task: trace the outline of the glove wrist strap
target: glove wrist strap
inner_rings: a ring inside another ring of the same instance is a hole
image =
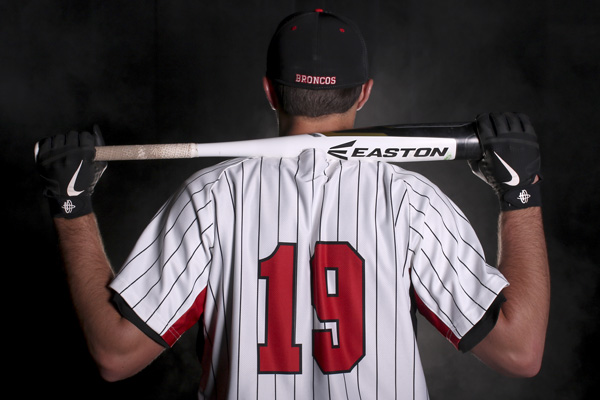
[[[541,191],[540,184],[536,183],[510,190],[504,193],[500,198],[500,206],[503,211],[517,210],[522,209],[541,206]]]
[[[50,212],[53,218],[58,218],[73,219],[84,215],[92,213],[92,205],[91,196],[65,197],[48,197]]]

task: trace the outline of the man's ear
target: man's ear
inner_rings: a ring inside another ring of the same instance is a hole
[[[279,105],[278,104],[277,96],[276,94],[271,80],[265,76],[264,78],[263,76],[263,89],[267,98],[268,101],[271,107],[274,111],[278,109]]]
[[[361,93],[357,102],[357,111],[359,111],[369,99],[373,85],[373,79],[369,79],[366,83],[362,85],[362,89]]]

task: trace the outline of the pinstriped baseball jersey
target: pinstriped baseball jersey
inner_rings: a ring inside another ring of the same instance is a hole
[[[205,341],[199,398],[250,398],[265,399],[346,398],[350,399],[427,398],[427,390],[416,343],[413,310],[417,308],[456,346],[477,326],[507,283],[498,271],[486,264],[479,242],[467,219],[443,193],[424,177],[390,164],[366,161],[337,161],[316,150],[306,150],[297,158],[258,158],[230,160],[196,173],[160,210],[140,238],[129,259],[111,285],[141,320],[170,346],[202,316]]]

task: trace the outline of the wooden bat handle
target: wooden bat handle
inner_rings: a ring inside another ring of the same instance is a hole
[[[139,145],[107,146],[96,147],[96,153],[95,160],[100,161],[127,160],[173,159],[186,158],[192,158],[197,157],[197,146],[192,143],[181,143],[179,144],[161,144]]]

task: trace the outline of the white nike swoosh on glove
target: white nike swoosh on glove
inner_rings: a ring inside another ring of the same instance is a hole
[[[511,175],[511,179],[508,181],[502,183],[509,185],[510,186],[515,186],[519,184],[520,180],[518,175],[514,169],[508,164],[495,152],[494,153],[496,156],[502,163]]]
[[[84,191],[78,191],[74,189],[74,186],[81,168],[83,161],[82,159],[78,168],[72,177],[68,185],[67,190],[67,195],[70,196],[77,196],[83,192]]]

